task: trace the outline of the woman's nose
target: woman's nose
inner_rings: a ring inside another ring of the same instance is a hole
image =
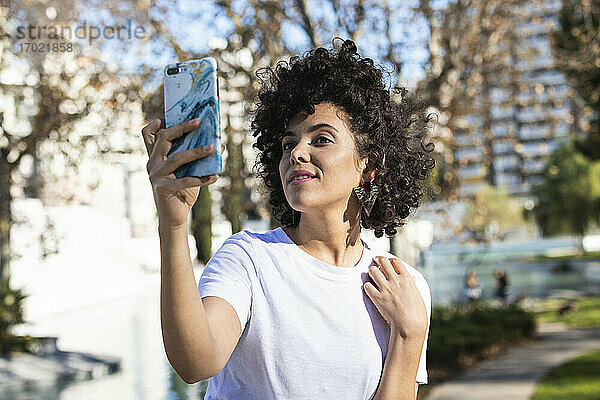
[[[290,157],[290,162],[301,163],[305,163],[309,161],[310,160],[309,149],[309,145],[301,143],[299,143],[291,150]]]

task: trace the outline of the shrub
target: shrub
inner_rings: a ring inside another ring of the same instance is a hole
[[[456,305],[444,306],[438,305],[433,307],[430,334],[428,345],[428,365],[437,368],[460,368],[461,360],[467,358],[484,358],[485,350],[497,344],[509,343],[524,337],[530,337],[535,333],[536,325],[534,314],[523,309],[518,305],[514,305],[498,307],[489,306],[482,302],[469,305]]]
[[[0,298],[0,354],[4,355],[12,351],[23,352],[27,352],[28,343],[34,339],[30,336],[16,336],[11,333],[12,326],[25,322],[23,311],[23,301],[28,296],[23,293],[21,289],[13,289],[10,285],[10,276],[1,283]]]

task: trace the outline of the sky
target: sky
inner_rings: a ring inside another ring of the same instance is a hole
[[[224,38],[233,32],[234,28],[228,17],[211,1],[200,2],[189,0],[171,1],[159,0],[153,10],[157,19],[166,21],[171,31],[186,50],[201,53],[207,51],[209,40],[215,37]],[[428,56],[427,41],[429,37],[429,29],[424,19],[410,19],[410,6],[416,6],[416,1],[389,0],[388,4],[395,12],[391,17],[393,22],[391,33],[394,41],[403,44],[400,50],[401,60],[404,64],[402,72],[402,84],[409,87],[417,80],[423,77],[423,66]],[[163,48],[151,43],[142,47],[141,41],[133,41],[127,44],[128,52],[124,55],[118,40],[108,40],[102,55],[105,62],[115,62],[131,73],[143,63],[158,71],[152,85],[159,85],[162,78],[161,72],[164,65],[177,61],[173,50]],[[361,55],[369,57],[388,70],[393,70],[392,64],[383,63],[380,56],[388,45],[382,41],[382,34],[367,27],[357,41]],[[283,38],[291,49],[300,54],[310,48],[309,38],[302,30],[290,23],[283,23]],[[308,9],[315,18],[322,18],[330,26],[334,26],[335,16],[332,9],[321,5],[327,3],[314,0],[308,0]],[[90,10],[81,15],[79,23],[83,20],[101,25],[113,24],[108,11],[100,12]],[[233,7],[237,11],[246,4],[247,0],[233,1]],[[331,38],[336,35],[333,33],[322,39],[326,47],[331,45]],[[380,15],[377,27],[383,29],[383,21],[384,15]],[[168,14],[161,14],[159,10],[162,5],[169,9]],[[202,4],[202,10],[198,11],[198,4]]]

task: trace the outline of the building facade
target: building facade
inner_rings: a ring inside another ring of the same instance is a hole
[[[453,129],[454,136],[453,147],[454,162],[459,180],[461,195],[472,195],[483,185],[506,186],[509,194],[526,198],[530,192],[531,186],[541,180],[541,174],[546,164],[546,157],[572,134],[581,135],[580,123],[582,106],[575,92],[569,85],[564,75],[557,67],[551,48],[552,34],[560,28],[559,16],[562,5],[561,0],[545,0],[525,1],[517,0],[495,12],[504,22],[488,32],[483,31],[487,46],[480,64],[465,68],[466,74],[478,72],[482,78],[469,81],[466,91],[473,91],[475,95],[466,98],[458,109],[468,111],[455,117]]]

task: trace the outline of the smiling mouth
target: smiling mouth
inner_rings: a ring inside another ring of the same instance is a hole
[[[315,179],[315,177],[305,177],[303,178],[293,178],[290,182],[289,180],[289,184],[298,184],[304,182],[306,182],[310,180]]]

